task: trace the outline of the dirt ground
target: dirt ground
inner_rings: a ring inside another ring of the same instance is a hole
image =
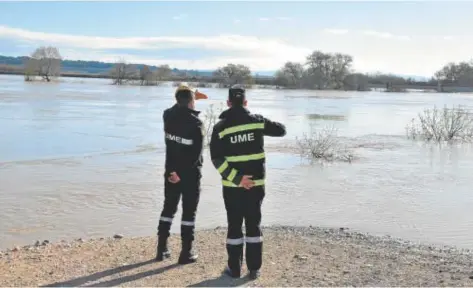
[[[336,229],[281,227],[269,227],[264,229],[264,260],[261,277],[255,281],[249,281],[244,270],[241,279],[234,280],[222,274],[226,261],[225,238],[227,232],[223,229],[199,231],[196,236],[196,250],[199,256],[197,263],[182,266],[176,264],[180,246],[179,235],[173,235],[170,240],[172,257],[162,262],[154,262],[156,237],[129,238],[120,236],[103,239],[96,239],[56,243],[38,243],[32,246],[18,247],[0,253],[0,286],[138,286],[312,286],[473,286],[473,258],[471,252],[449,248],[416,245],[387,237],[376,237],[343,229]]]

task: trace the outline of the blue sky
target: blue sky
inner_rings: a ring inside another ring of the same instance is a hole
[[[115,61],[122,58],[130,62],[157,64],[169,64],[174,67],[192,69],[214,69],[229,62],[245,64],[255,71],[277,70],[286,61],[303,61],[312,50],[347,53],[354,56],[354,69],[363,72],[379,71],[411,75],[430,76],[444,64],[451,61],[470,60],[473,50],[473,19],[470,15],[473,10],[473,2],[342,2],[338,1],[324,2],[236,2],[191,2],[0,2],[0,54],[15,56],[30,54],[38,45],[52,45],[58,47],[63,57],[69,59]]]

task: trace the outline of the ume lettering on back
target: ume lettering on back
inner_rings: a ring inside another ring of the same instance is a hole
[[[246,133],[248,134],[244,134],[234,135],[230,137],[230,140],[232,144],[239,143],[254,141],[254,133]]]

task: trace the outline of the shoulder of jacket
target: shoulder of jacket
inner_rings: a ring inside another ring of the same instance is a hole
[[[194,124],[198,126],[202,125],[203,124],[202,120],[196,115],[192,114],[190,116],[190,121]]]
[[[168,108],[164,110],[163,113],[163,117],[167,117],[170,113],[171,112],[171,108]]]
[[[226,121],[225,119],[221,119],[219,120],[215,123],[214,128],[217,131],[221,131],[224,127]]]
[[[264,116],[263,116],[260,114],[250,114],[250,117],[260,122],[264,122],[264,118],[265,120]]]

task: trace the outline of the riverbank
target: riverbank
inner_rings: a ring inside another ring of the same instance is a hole
[[[471,251],[420,245],[387,237],[378,237],[342,229],[303,228],[285,227],[269,227],[264,229],[264,262],[260,279],[250,283],[245,272],[241,279],[233,280],[221,274],[226,261],[225,246],[226,230],[221,228],[196,232],[196,246],[199,256],[199,263],[182,266],[176,265],[180,242],[178,236],[174,235],[170,240],[172,258],[162,262],[153,262],[156,241],[156,237],[143,237],[129,238],[118,235],[108,238],[52,243],[46,242],[1,252],[0,257],[0,286],[218,286],[350,286],[473,286],[473,255]]]

